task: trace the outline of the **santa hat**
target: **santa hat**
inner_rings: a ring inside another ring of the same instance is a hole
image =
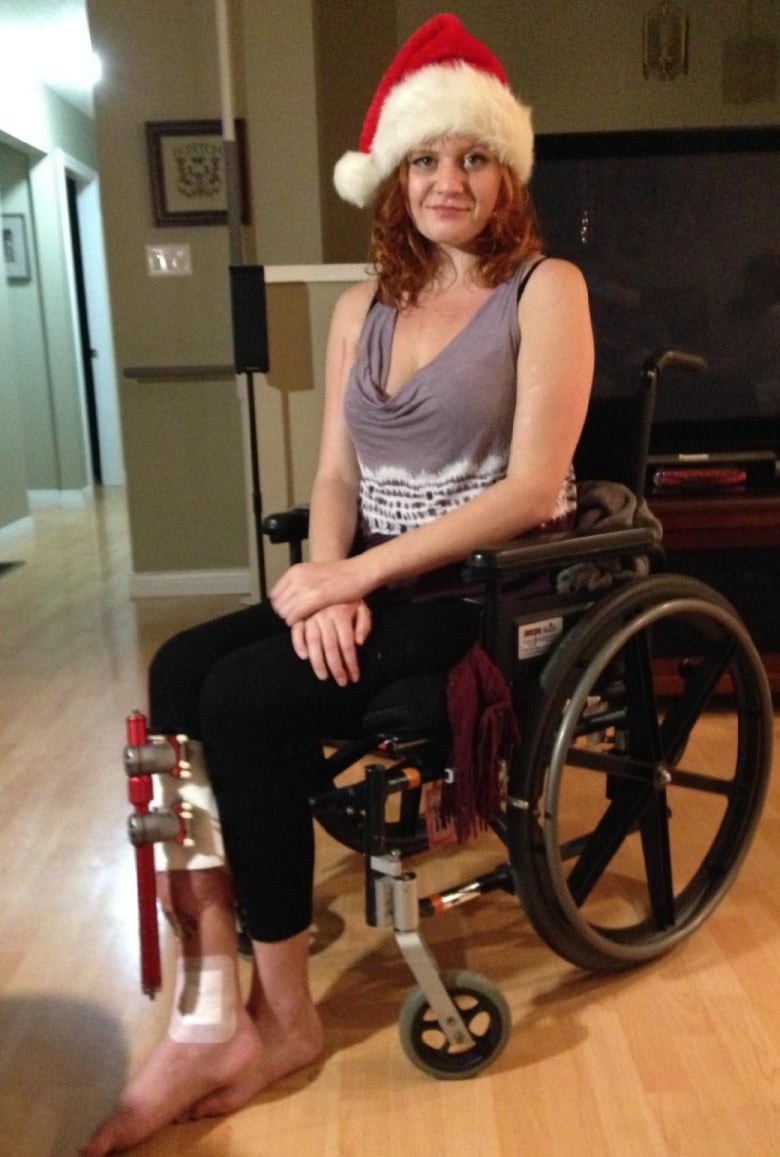
[[[358,150],[345,153],[334,167],[334,184],[341,198],[361,208],[368,203],[380,184],[412,149],[427,141],[449,135],[471,136],[483,143],[503,163],[512,168],[523,184],[529,180],[533,164],[533,134],[530,109],[518,101],[510,90],[501,64],[489,49],[466,31],[458,19],[450,14],[440,14],[427,21],[403,45],[383,77],[365,117]]]

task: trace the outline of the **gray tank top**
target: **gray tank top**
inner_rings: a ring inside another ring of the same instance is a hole
[[[516,303],[536,263],[519,268],[511,279],[496,288],[457,335],[434,360],[413,374],[397,393],[389,397],[384,392],[398,311],[375,301],[366,316],[345,396],[345,415],[358,458],[361,475],[359,496],[361,537],[365,543],[393,537],[426,523],[466,502],[506,475],[517,391],[516,365],[520,342]],[[572,512],[577,502],[571,469],[549,518],[558,519]]]

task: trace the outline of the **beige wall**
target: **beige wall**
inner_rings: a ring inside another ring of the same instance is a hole
[[[137,0],[131,5],[89,0],[90,27],[95,47],[110,64],[108,78],[96,95],[96,126],[117,362],[121,370],[128,367],[225,366],[232,362],[228,277],[229,247],[226,227],[155,227],[152,216],[144,128],[145,121],[211,119],[221,117],[215,12],[213,0]],[[134,570],[143,573],[246,567],[248,554],[239,400],[233,378],[202,382],[123,380],[120,391]],[[295,262],[321,260],[316,137],[312,35],[308,0],[269,0],[263,3],[231,3],[235,111],[250,126],[248,156],[252,222],[243,235],[244,260]],[[191,247],[192,277],[149,278],[145,264],[146,244],[185,242]],[[267,426],[263,413],[264,459],[272,460],[281,431]]]
[[[96,122],[118,365],[225,365],[231,359],[227,288],[228,243],[225,228],[156,229],[151,219],[143,122],[218,116],[219,104],[213,0],[88,1],[93,39],[109,64],[107,79],[98,94]],[[244,237],[245,258],[270,266],[363,260],[366,249],[365,215],[338,202],[329,185],[333,162],[345,149],[356,147],[360,124],[377,82],[398,43],[441,5],[406,0],[231,0],[236,109],[248,124],[252,225]],[[739,31],[739,7],[730,0],[690,0],[690,73],[672,82],[645,79],[642,73],[642,23],[649,0],[454,0],[448,7],[500,54],[516,90],[533,106],[538,132],[780,124],[779,100],[740,105],[723,103],[720,64],[724,42]],[[248,558],[245,482],[235,382],[124,384],[122,406],[135,567],[139,572],[242,567]],[[269,286],[271,374],[257,382],[264,509],[306,497],[316,455],[327,315],[339,286]],[[144,244],[185,240],[191,245],[194,277],[153,281],[144,272]],[[754,0],[755,25],[780,39],[780,7],[775,0]]]

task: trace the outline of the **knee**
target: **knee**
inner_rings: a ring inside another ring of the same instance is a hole
[[[282,701],[279,687],[272,674],[261,669],[259,665],[249,668],[242,654],[230,654],[217,662],[204,680],[200,693],[199,708],[203,741],[207,748],[220,747],[225,743],[253,743],[259,735],[269,739],[282,738],[288,725],[289,703]]]
[[[203,672],[207,667],[209,660],[200,653],[194,632],[185,631],[168,639],[157,651],[150,664],[148,674],[150,721],[152,729],[166,734],[183,733],[199,739],[198,699]]]
[[[149,684],[151,692],[166,691],[177,684],[190,662],[189,649],[185,632],[171,637],[160,646],[154,655],[148,669]]]

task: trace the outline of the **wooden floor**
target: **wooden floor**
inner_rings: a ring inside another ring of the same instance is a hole
[[[758,836],[735,887],[713,917],[681,949],[641,971],[606,980],[579,973],[540,944],[513,898],[501,894],[453,911],[430,925],[431,939],[443,965],[476,969],[500,985],[512,1008],[515,1029],[505,1053],[486,1074],[466,1083],[433,1081],[410,1065],[399,1046],[396,1014],[412,983],[390,937],[363,924],[360,863],[324,836],[320,839],[313,981],[330,1041],[321,1065],[285,1082],[230,1119],[172,1127],[136,1150],[140,1157],[187,1154],[197,1157],[439,1157],[669,1157],[755,1157],[777,1151],[780,1140],[780,789],[776,778]],[[122,492],[111,492],[83,511],[36,512],[34,535],[3,542],[0,560],[24,559],[24,565],[0,576],[0,753],[2,901],[0,911],[0,1152],[11,1157],[64,1157],[73,1153],[166,1022],[166,999],[150,1002],[139,993],[132,853],[125,839],[126,802],[121,757],[126,712],[144,703],[144,667],[156,644],[175,629],[236,605],[237,599],[129,600],[127,534]],[[438,887],[466,873],[465,860],[494,862],[480,844],[454,862],[447,854],[427,863],[424,883]]]

